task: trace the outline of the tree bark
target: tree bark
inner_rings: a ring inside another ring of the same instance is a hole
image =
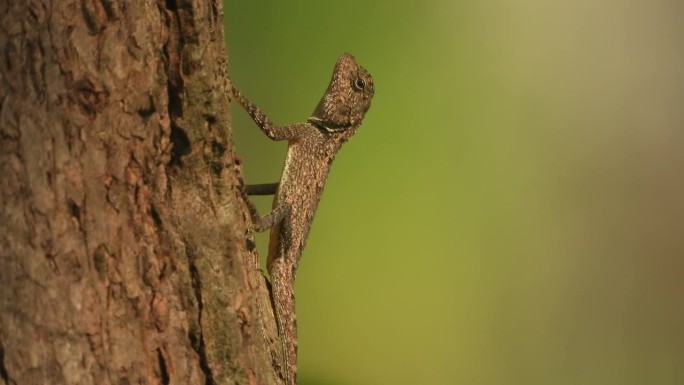
[[[268,310],[268,293],[247,228],[247,211],[241,193],[241,168],[235,154],[230,125],[229,93],[221,0],[182,0],[118,2],[109,0],[36,0],[1,2],[0,7],[0,197],[0,382],[11,384],[276,384],[279,358],[273,314]]]

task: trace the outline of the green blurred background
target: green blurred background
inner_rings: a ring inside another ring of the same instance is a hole
[[[297,294],[300,336],[300,381],[302,385],[383,384],[684,384],[684,2],[680,0],[622,1],[618,0],[362,1],[243,1],[226,1],[226,29],[232,80],[279,124],[298,122],[308,118],[326,87],[337,56],[347,50],[375,77],[375,99],[362,127],[337,157],[298,272]],[[234,119],[236,141],[249,184],[278,180],[287,145],[269,141],[238,107]],[[270,208],[270,197],[255,200],[264,214]],[[268,236],[258,238],[264,259]]]

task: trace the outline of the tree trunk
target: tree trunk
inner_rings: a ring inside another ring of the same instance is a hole
[[[273,314],[259,309],[270,309],[268,292],[247,232],[247,210],[240,192],[241,168],[235,154],[230,126],[229,94],[221,1],[169,0],[165,1],[58,0],[4,1],[0,5],[0,196],[0,383],[10,384],[276,384],[279,358]]]

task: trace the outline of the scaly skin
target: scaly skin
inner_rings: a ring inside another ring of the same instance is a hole
[[[295,310],[294,281],[299,262],[321,194],[324,188],[332,162],[338,150],[356,132],[369,108],[374,92],[373,78],[350,54],[342,54],[337,62],[329,86],[311,117],[304,123],[276,127],[258,107],[243,96],[237,89],[233,88],[234,97],[245,109],[266,135],[273,140],[289,140],[288,150],[280,182],[277,186],[272,211],[262,218],[255,218],[255,230],[260,231],[271,228],[267,265],[271,279],[273,299],[279,334],[283,348],[285,384],[296,385],[297,334]]]

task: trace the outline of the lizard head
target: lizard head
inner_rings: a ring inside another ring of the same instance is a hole
[[[313,114],[307,121],[329,132],[343,131],[360,125],[366,113],[370,107],[371,100],[374,94],[374,86],[372,77],[365,69],[358,64],[352,55],[345,53],[340,56],[335,66],[330,83]]]

